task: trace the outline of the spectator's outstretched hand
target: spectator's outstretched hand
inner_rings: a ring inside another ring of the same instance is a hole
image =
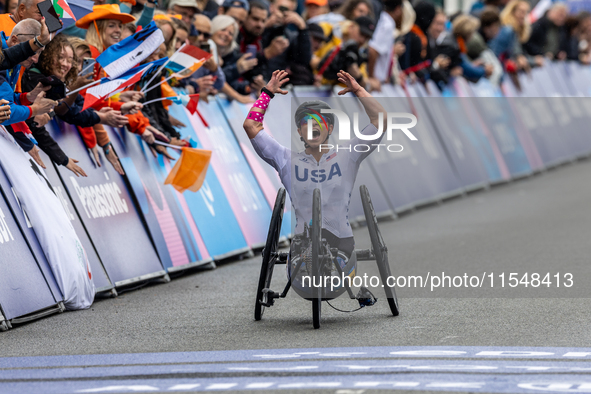
[[[125,175],[125,173],[114,150],[112,148],[108,150],[108,154],[105,150],[105,155],[107,159],[111,164],[116,171],[121,175]]]
[[[49,85],[45,87],[40,83],[38,83],[33,90],[32,90],[26,94],[26,97],[29,102],[33,103],[41,92],[50,90],[52,88]]]
[[[146,127],[146,131],[150,131],[153,134],[154,138],[166,143],[169,143],[170,141],[168,137],[164,134],[154,127],[150,125]]]
[[[275,70],[272,75],[270,80],[265,87],[274,94],[280,93],[280,94],[284,95],[288,93],[288,91],[280,89],[282,85],[289,81],[288,74],[285,70]]]
[[[51,119],[52,118],[48,115],[50,114],[41,114],[43,115],[38,115],[34,117],[34,123],[36,123],[38,127],[41,127],[46,125]]]
[[[89,149],[89,150],[93,156],[98,167],[101,167],[100,157],[98,151],[98,145],[93,146],[95,147]]]
[[[36,163],[44,169],[46,169],[46,167],[41,158],[39,153],[40,149],[35,145],[28,153],[33,159]]]
[[[347,93],[351,93],[356,94],[362,89],[363,89],[353,77],[348,73],[342,70],[337,73],[338,81],[346,86],[344,89],[338,92],[338,95],[343,95]]]
[[[6,100],[2,99],[0,99],[0,122],[4,122],[10,118],[11,114],[10,106],[6,104],[10,103]]]
[[[138,112],[143,108],[143,104],[139,103],[136,101],[128,101],[121,106],[121,113],[125,115],[130,114],[132,115],[137,113]]]
[[[78,161],[72,158],[69,158],[68,164],[66,165],[66,169],[67,168],[71,171],[78,177],[80,176],[87,177],[87,175],[82,168],[77,165]]]
[[[122,115],[120,111],[117,111],[110,107],[105,107],[97,112],[101,121],[100,123],[108,125],[115,128],[122,127],[129,123],[129,122],[126,116]]]

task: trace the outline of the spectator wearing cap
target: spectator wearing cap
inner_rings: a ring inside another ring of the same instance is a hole
[[[304,14],[307,21],[311,23],[317,23],[323,21],[321,16],[328,14],[330,11],[328,3],[328,0],[305,0],[304,5],[305,3],[305,9]]]
[[[247,0],[225,0],[219,8],[218,15],[226,15],[231,17],[235,19],[239,26],[243,24],[247,16],[250,9],[250,6]]]
[[[304,20],[295,10],[297,3],[293,0],[274,0],[270,5],[270,16],[267,21],[265,31],[263,34],[263,45],[266,49],[271,45],[275,46],[279,49],[287,43],[287,48],[280,54],[272,58],[268,59],[268,65],[266,73],[264,76],[265,80],[269,80],[273,71],[279,69],[287,70],[290,75],[290,82],[296,85],[307,85],[313,83],[313,76],[310,67],[310,62],[312,54],[307,26]]]
[[[368,70],[370,90],[381,90],[381,84],[389,80],[391,72],[394,57],[393,57],[395,33],[397,25],[402,26],[403,8],[403,4],[402,0],[383,0],[384,9],[380,14],[375,33],[369,43],[368,60]]]
[[[190,25],[192,24],[194,16],[200,12],[198,5],[196,0],[170,0],[168,7],[168,12],[175,14],[180,14],[184,22]]]
[[[318,63],[315,68],[317,78],[321,78],[322,84],[331,84],[336,83],[337,77],[337,73],[341,70],[345,70],[355,78],[362,87],[367,81],[366,63],[367,59],[367,55],[365,50],[374,33],[376,26],[373,20],[366,16],[362,16],[352,21],[344,21],[342,28],[342,39],[337,45],[330,49],[322,59]],[[332,43],[327,43],[328,47]]]

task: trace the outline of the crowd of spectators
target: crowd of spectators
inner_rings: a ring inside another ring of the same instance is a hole
[[[180,146],[186,145],[177,130],[183,124],[167,112],[167,101],[143,104],[156,98],[176,95],[172,87],[183,87],[190,93],[199,93],[203,101],[213,94],[222,93],[229,99],[245,103],[253,102],[274,71],[282,68],[289,73],[290,83],[296,85],[337,84],[337,71],[345,70],[370,91],[379,91],[384,83],[400,84],[431,79],[442,87],[454,76],[462,75],[473,82],[485,77],[495,84],[520,72],[527,72],[550,61],[571,60],[591,64],[591,13],[570,14],[565,3],[555,2],[533,22],[530,3],[526,0],[478,0],[469,13],[445,14],[441,8],[426,0],[294,0],[156,0],[130,0],[126,2],[95,0],[93,11],[55,35],[49,33],[37,6],[40,0],[0,0],[0,26],[2,43],[0,124],[5,126],[19,144],[40,166],[45,166],[39,154],[41,148],[54,163],[67,167],[78,176],[87,175],[77,162],[59,147],[45,127],[54,116],[76,127],[98,165],[102,165],[100,151],[117,172],[124,173],[103,125],[122,127],[141,136],[155,152],[170,157],[164,146],[153,144],[157,140]],[[137,85],[83,111],[84,91],[64,96],[59,94],[60,86],[71,93],[106,75],[98,64],[82,73],[85,61],[97,57],[106,49],[132,34],[154,20],[166,40],[145,62],[171,55],[186,43],[213,54],[204,65],[187,78],[175,79],[151,89],[168,75],[150,73]]]

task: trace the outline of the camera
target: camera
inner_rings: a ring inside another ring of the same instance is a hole
[[[324,68],[322,76],[329,80],[337,80],[337,73],[341,70],[347,70],[354,64],[360,65],[366,61],[366,55],[364,52],[360,51],[358,43],[352,40],[349,40],[342,44],[340,51],[334,56],[334,52],[336,48],[329,52],[325,56],[321,61],[318,67],[320,71]]]

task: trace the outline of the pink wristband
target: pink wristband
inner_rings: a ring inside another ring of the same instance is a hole
[[[250,119],[262,123],[264,118],[264,113],[259,112],[257,111],[253,111],[253,108],[258,108],[266,111],[268,107],[270,101],[270,97],[263,91],[259,97],[259,98],[254,104],[247,116],[247,119]]]

